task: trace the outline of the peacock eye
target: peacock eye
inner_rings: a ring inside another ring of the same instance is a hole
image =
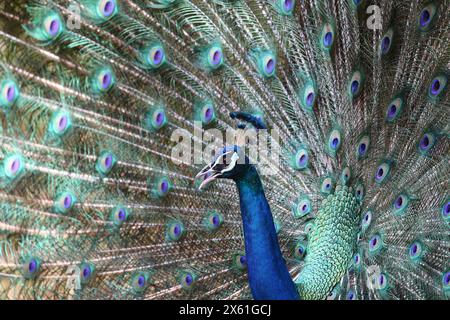
[[[104,93],[110,90],[115,84],[115,76],[112,70],[108,67],[105,67],[98,70],[94,73],[95,77],[94,75],[92,82],[92,87],[94,91],[95,92],[99,94]]]
[[[307,168],[309,159],[308,152],[305,148],[300,148],[296,153],[294,159],[294,168],[298,170],[302,170]]]
[[[208,63],[210,68],[212,69],[216,69],[220,67],[223,63],[223,52],[221,47],[219,46],[211,46],[213,47],[209,48],[208,55]]]
[[[19,176],[24,170],[25,168],[25,164],[24,160],[21,155],[17,154],[15,154],[5,158],[3,162],[3,172],[6,177],[11,180],[13,180]]]
[[[202,121],[204,124],[208,124],[212,122],[214,120],[215,116],[214,106],[210,103],[209,103],[204,106],[203,105],[201,116],[202,114]]]
[[[361,201],[363,200],[365,194],[364,185],[362,183],[358,183],[355,189],[355,195],[358,200]]]
[[[147,115],[147,127],[151,130],[156,131],[164,127],[167,123],[167,119],[165,111],[163,107],[157,107],[149,112]]]
[[[137,293],[142,293],[147,288],[150,275],[146,272],[137,272],[132,278],[131,284],[132,286],[133,291]]]
[[[37,267],[37,263],[35,259],[30,260],[27,264],[27,267],[28,271],[32,273],[36,271]]]
[[[314,223],[310,222],[306,224],[304,228],[304,231],[306,235],[308,235],[313,231],[314,227]]]
[[[137,284],[140,288],[141,287],[145,286],[145,281],[146,281],[144,276],[139,276],[137,280]]]
[[[282,6],[282,12],[287,15],[291,14],[294,9],[295,5],[295,0],[282,0],[278,1],[282,3],[280,3]]]
[[[75,206],[76,200],[75,196],[70,192],[67,191],[60,194],[55,198],[54,203],[54,207],[56,212],[58,213],[65,214],[67,213]]]
[[[117,213],[117,219],[120,221],[124,221],[126,218],[126,210],[122,208],[118,210]]]
[[[349,167],[345,167],[342,172],[341,175],[340,179],[342,184],[345,185],[347,184],[351,177],[351,171]]]
[[[234,256],[234,263],[236,267],[240,270],[244,270],[247,269],[247,260],[245,255],[241,254],[238,254]]]
[[[380,55],[386,55],[390,51],[392,43],[393,35],[393,30],[391,29],[390,28],[382,38],[380,43],[380,47],[379,49]]]
[[[117,13],[117,5],[116,0],[100,0],[98,3],[98,13],[100,17],[106,18],[110,18]]]
[[[315,97],[315,93],[313,92],[308,92],[305,98],[305,105],[309,106],[307,107],[312,107],[314,103]]]
[[[350,79],[348,86],[348,92],[350,97],[353,98],[357,97],[360,93],[361,93],[364,82],[364,77],[361,71],[355,71]]]
[[[409,200],[410,200],[408,196],[404,194],[400,194],[395,200],[393,204],[394,212],[395,215],[403,215],[409,204]]]
[[[0,107],[3,108],[9,108],[14,105],[20,94],[19,88],[18,87],[15,81],[11,80],[3,80],[0,85],[0,90],[1,94],[0,101]]]
[[[92,264],[88,263],[84,263],[80,265],[80,282],[83,284],[87,283],[92,277],[94,271],[94,267]]]
[[[312,205],[310,199],[305,195],[303,196],[301,196],[297,201],[297,203],[294,209],[294,217],[299,218],[303,217],[307,215],[311,212],[312,208]]]
[[[302,260],[304,257],[306,253],[306,246],[302,243],[297,243],[295,247],[294,255],[296,259]]]
[[[67,128],[68,121],[68,117],[66,115],[62,115],[58,117],[55,120],[55,132],[56,130],[59,134],[60,133],[64,132]]]
[[[275,75],[277,61],[275,56],[273,52],[269,51],[261,51],[256,57],[256,64],[259,72],[262,76],[267,77],[271,77]]]
[[[51,121],[51,132],[56,135],[58,136],[62,136],[63,135],[68,131],[71,126],[71,119],[70,114],[64,111],[58,111],[53,114]]]
[[[5,86],[4,87],[3,92],[3,96],[6,101],[8,102],[12,102],[16,94],[16,91],[14,86],[10,84],[9,84]]]
[[[429,89],[429,94],[430,98],[436,98],[440,96],[444,93],[444,89],[446,89],[447,85],[447,77],[444,75],[439,75],[435,77],[432,79]]]
[[[356,300],[356,296],[354,292],[353,291],[349,291],[347,294],[347,300]]]
[[[165,115],[164,112],[158,111],[160,112],[155,112],[153,117],[155,126],[161,126],[165,119]]]
[[[420,241],[415,241],[409,246],[408,251],[409,257],[412,262],[416,262],[422,257],[423,253],[423,247]]]
[[[379,251],[381,249],[382,245],[382,240],[380,235],[378,234],[376,234],[372,236],[369,241],[369,252],[371,253],[375,253]]]
[[[32,257],[25,260],[22,266],[22,273],[25,279],[34,279],[38,274],[40,270],[41,264],[40,260],[36,258]]]
[[[270,2],[272,2],[272,5],[279,14],[284,15],[291,15],[294,9],[295,5],[295,0],[274,0]]]
[[[168,224],[166,233],[167,237],[170,241],[178,241],[184,235],[185,231],[184,225],[181,222],[177,221]]]
[[[328,139],[328,150],[331,155],[335,156],[341,145],[341,134],[339,130],[335,129],[330,132]]]
[[[181,227],[179,225],[175,224],[172,228],[171,231],[174,237],[179,237],[179,236],[181,233]]]
[[[308,200],[304,200],[300,202],[298,206],[298,211],[302,213],[303,214],[307,214],[310,210],[310,204]]]
[[[364,230],[368,228],[370,226],[372,219],[372,213],[371,211],[367,211],[364,215],[362,220],[361,225]]]
[[[190,286],[192,284],[193,280],[192,276],[189,274],[184,277],[184,282],[186,286]]]
[[[386,113],[386,121],[390,123],[394,122],[399,116],[400,115],[404,105],[404,101],[402,97],[397,97],[388,105]]]
[[[431,133],[425,133],[420,140],[418,145],[420,153],[425,155],[426,154],[432,149],[435,144],[436,140],[436,138],[434,134],[430,132]]]
[[[358,252],[354,254],[353,259],[353,268],[358,272],[360,272],[362,268],[363,261],[362,254]],[[360,239],[360,233],[358,233],[357,239],[358,243]]]
[[[205,226],[207,230],[212,231],[216,230],[221,226],[223,222],[223,218],[222,215],[216,212],[212,212],[208,214],[204,220],[204,226]]]
[[[158,181],[157,186],[157,193],[158,197],[162,197],[166,196],[169,192],[171,188],[171,184],[170,180],[166,177],[163,177]]]
[[[334,41],[335,31],[334,33],[334,28],[330,23],[326,23],[323,27],[322,29],[321,36],[320,44],[321,48],[325,51],[330,51],[333,45]]]
[[[218,227],[220,223],[220,217],[219,219],[218,215],[213,215],[215,216],[212,216],[211,220],[211,224],[216,227]]]
[[[377,288],[378,290],[382,290],[386,289],[386,288],[388,284],[388,280],[385,274],[381,273],[379,274],[377,281],[378,286]]]
[[[437,7],[433,4],[430,4],[422,9],[419,15],[418,20],[418,24],[419,30],[424,31],[426,31],[430,29],[436,16],[437,11]]]
[[[307,111],[312,111],[315,103],[316,97],[316,91],[315,86],[313,83],[309,82],[310,83],[305,84],[301,91],[300,96],[301,97],[300,102],[301,106]]]
[[[370,146],[370,138],[368,135],[364,135],[359,141],[357,145],[356,152],[357,158],[360,159],[366,157]]]
[[[148,50],[147,57],[147,66],[148,66],[153,69],[156,69],[162,65],[165,61],[165,51],[163,47],[159,44],[155,44],[147,49]]]
[[[165,113],[162,111],[158,111],[154,113],[153,118],[154,121],[153,122],[155,127],[161,127],[165,121]]]
[[[359,6],[361,4],[362,0],[352,0],[352,1],[355,6]]]
[[[444,273],[442,277],[442,284],[444,288],[444,290],[448,290],[449,289],[450,281],[450,271],[448,271]]]
[[[99,75],[99,79],[98,80],[103,91],[104,89],[105,91],[109,89],[111,85],[112,81],[112,77],[110,73],[108,72],[104,72]]]
[[[103,175],[107,175],[113,168],[117,162],[117,159],[113,153],[107,151],[102,153],[98,156],[96,163],[96,168],[97,172]]]
[[[197,276],[190,272],[186,272],[181,275],[180,280],[182,288],[186,290],[191,288],[195,282]]]
[[[59,15],[53,14],[50,15],[44,19],[44,29],[47,34],[49,39],[51,39],[55,38],[61,33],[62,29],[62,24],[61,19]]]
[[[331,177],[327,177],[323,179],[321,183],[320,188],[321,193],[326,194],[330,194],[332,190],[334,185],[334,181],[333,180]]]
[[[270,55],[266,55],[264,59],[264,73],[268,76],[270,76],[274,74],[275,70],[276,61],[274,56]]]
[[[390,172],[391,168],[391,164],[388,162],[382,162],[378,167],[375,174],[375,181],[379,184],[383,183],[384,182],[388,179]]]
[[[443,206],[441,210],[441,214],[444,219],[444,220],[448,220],[450,215],[450,201],[447,201]]]
[[[114,224],[118,226],[122,225],[127,219],[128,217],[128,213],[127,209],[121,206],[120,206],[113,208],[111,214],[111,219]]]
[[[329,300],[335,300],[339,293],[340,288],[339,284],[337,285],[336,285],[328,295],[326,299]]]
[[[355,266],[359,266],[361,261],[361,258],[359,254],[355,254],[353,258],[354,264]]]

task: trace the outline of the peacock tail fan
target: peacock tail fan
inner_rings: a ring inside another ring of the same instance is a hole
[[[450,295],[450,164],[450,102],[448,93],[450,70],[450,0],[377,1],[365,0],[326,1],[264,0],[17,0],[0,4],[0,299],[249,299],[248,271],[238,194],[232,182],[224,179],[201,190],[197,172],[211,160],[207,151],[203,161],[195,161],[194,147],[208,150],[215,136],[268,127],[280,137],[269,145],[280,150],[277,162],[269,154],[259,154],[259,163],[276,170],[260,175],[272,214],[281,251],[301,299],[449,299]],[[250,124],[236,123],[236,112],[246,112]],[[185,152],[182,160],[173,156]],[[179,149],[181,139],[187,147]]]

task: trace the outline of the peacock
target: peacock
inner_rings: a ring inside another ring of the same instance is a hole
[[[0,299],[216,299],[363,300],[375,299],[448,300],[450,296],[450,101],[448,92],[450,71],[450,0],[88,0],[21,0],[0,2]]]

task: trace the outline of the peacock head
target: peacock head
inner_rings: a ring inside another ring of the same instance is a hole
[[[203,180],[199,187],[200,190],[212,181],[219,178],[236,180],[235,179],[243,176],[251,166],[250,162],[243,149],[238,146],[234,145],[232,146],[227,146],[220,150],[211,163],[207,165],[197,174],[196,178]]]

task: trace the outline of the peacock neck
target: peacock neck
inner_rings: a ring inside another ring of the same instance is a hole
[[[260,178],[255,168],[251,165],[248,170],[235,180],[239,192],[241,213],[243,222],[244,236],[250,289],[255,299],[299,299],[295,284],[292,280],[287,268],[280,249],[273,219],[269,205],[266,199]]]

